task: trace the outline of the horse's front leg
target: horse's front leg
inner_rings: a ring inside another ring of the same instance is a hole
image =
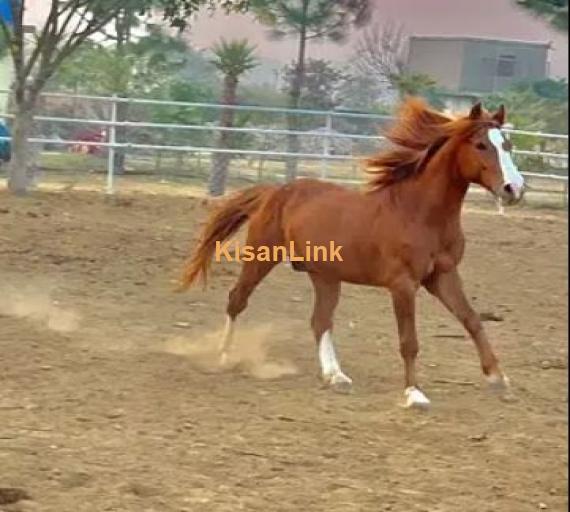
[[[478,351],[482,370],[488,381],[495,389],[506,389],[508,385],[508,379],[500,370],[497,358],[492,349],[479,316],[472,308],[464,293],[461,279],[456,268],[451,271],[435,274],[423,284],[427,290],[441,301],[444,306],[461,322],[470,335]]]
[[[416,359],[419,349],[416,329],[415,312],[415,306],[417,287],[411,282],[406,282],[390,288],[394,310],[396,316],[397,322],[400,346],[400,352],[404,363],[405,381],[405,403],[406,407],[427,408],[430,403],[429,399],[419,389],[417,384],[415,366]]]

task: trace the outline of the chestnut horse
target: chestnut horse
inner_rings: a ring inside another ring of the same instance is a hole
[[[461,226],[461,209],[470,183],[479,184],[507,204],[516,204],[523,196],[524,182],[511,157],[511,144],[501,130],[505,117],[504,107],[491,115],[477,103],[466,116],[454,118],[432,110],[420,99],[409,99],[403,104],[396,121],[386,135],[393,147],[366,161],[367,172],[372,176],[365,191],[358,191],[316,180],[304,179],[283,185],[259,185],[240,191],[223,203],[209,218],[195,252],[185,268],[182,289],[187,288],[201,276],[204,283],[218,243],[227,239],[249,220],[247,245],[259,247],[321,245],[328,246],[331,241],[342,248],[342,261],[308,261],[293,264],[294,269],[308,273],[314,287],[315,299],[311,325],[316,339],[323,380],[338,391],[349,391],[353,381],[342,371],[336,356],[332,337],[333,315],[338,302],[342,282],[388,288],[396,318],[405,378],[406,406],[426,407],[430,403],[416,381],[415,363],[418,352],[415,312],[416,293],[422,285],[441,302],[463,325],[472,338],[478,352],[483,373],[494,387],[507,388],[508,380],[501,370],[478,315],[467,301],[457,268],[464,254],[464,237]],[[235,319],[246,308],[249,297],[256,287],[280,261],[252,261],[243,263],[238,281],[229,294],[226,331],[219,351],[224,362],[230,347]]]

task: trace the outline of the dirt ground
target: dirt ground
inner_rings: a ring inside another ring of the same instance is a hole
[[[420,299],[420,378],[434,406],[425,413],[401,409],[402,373],[390,303],[384,291],[345,285],[337,315],[336,336],[344,369],[356,382],[352,395],[338,395],[320,387],[313,340],[308,326],[312,299],[308,278],[281,265],[254,294],[240,324],[234,369],[220,372],[210,357],[224,319],[225,299],[239,268],[234,264],[217,265],[209,290],[194,289],[183,295],[171,291],[205,210],[197,198],[133,193],[109,200],[94,192],[40,192],[17,200],[0,191],[0,488],[22,488],[31,499],[0,506],[2,511],[89,512],[227,512],[244,511],[411,512],[492,512],[563,511],[567,505],[567,224],[565,212],[517,209],[500,218],[494,210],[468,208],[465,218],[468,248],[462,274],[477,309],[503,319],[485,324],[513,385],[516,400],[505,402],[490,393],[481,378],[474,349],[454,320],[424,292]]]

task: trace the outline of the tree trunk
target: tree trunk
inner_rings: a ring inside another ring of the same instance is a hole
[[[32,106],[27,106],[23,105],[17,107],[12,132],[12,156],[9,169],[8,189],[13,193],[19,195],[23,195],[27,193],[30,182],[28,174],[28,170],[30,151],[30,146],[28,140],[32,134],[34,110]]]
[[[290,93],[289,109],[298,109],[300,104],[301,95],[305,77],[305,65],[307,38],[307,29],[304,20],[301,25],[299,41],[298,55],[295,72]],[[287,182],[295,180],[297,176],[298,160],[296,157],[289,157],[286,162],[286,178]],[[300,153],[300,145],[299,136],[290,133],[287,137],[287,153]],[[299,131],[299,119],[298,115],[290,114],[287,117],[287,126],[289,131]],[[303,18],[306,19],[308,12],[309,0],[303,0]]]
[[[224,195],[226,186],[229,165],[231,161],[231,154],[227,153],[215,153],[212,158],[212,167],[209,184],[209,196],[216,197]],[[238,78],[227,76],[224,82],[224,92],[223,103],[227,105],[236,105],[237,95]],[[229,128],[233,127],[234,123],[235,113],[234,109],[229,108],[222,110],[220,122],[220,127]],[[232,133],[228,131],[220,131],[217,146],[220,149],[230,149],[231,145]]]
[[[230,155],[217,153],[213,157],[212,168],[209,185],[209,196],[216,197],[223,196],[225,192],[229,164],[231,160]]]

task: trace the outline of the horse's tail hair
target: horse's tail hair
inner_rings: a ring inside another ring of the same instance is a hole
[[[268,194],[277,188],[271,185],[257,185],[234,194],[220,204],[210,215],[202,232],[197,246],[185,266],[178,291],[184,291],[193,285],[197,279],[201,277],[202,283],[206,284],[212,258],[215,252],[217,242],[222,242],[232,235],[257,211]]]

